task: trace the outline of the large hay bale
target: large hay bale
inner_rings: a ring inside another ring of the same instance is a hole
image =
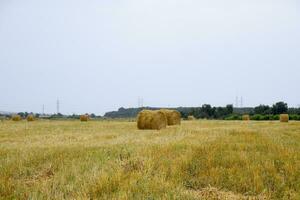
[[[180,125],[181,123],[181,116],[180,112],[179,112],[175,110],[162,109],[159,111],[163,112],[166,116],[168,125],[170,126],[175,125]]]
[[[280,122],[289,122],[289,115],[287,114],[281,114],[280,117]]]
[[[167,127],[167,119],[164,113],[160,111],[156,111],[144,110],[138,114],[137,121],[137,125],[138,129],[150,129],[159,130]]]
[[[80,121],[83,122],[87,122],[89,120],[89,116],[87,115],[81,115],[80,117]]]
[[[20,115],[13,115],[12,118],[13,121],[21,121],[22,119]]]
[[[243,115],[242,118],[243,121],[249,121],[250,120],[250,116],[248,115]]]
[[[196,119],[193,115],[189,115],[191,116],[187,116],[189,117],[186,119],[191,121]]]
[[[27,121],[30,122],[35,121],[35,117],[32,115],[28,115],[27,117]]]

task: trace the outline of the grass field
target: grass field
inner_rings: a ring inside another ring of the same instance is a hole
[[[20,122],[5,121],[0,123],[0,199],[7,199],[227,199],[300,199],[300,122],[281,123],[277,122],[207,121],[184,121],[181,126],[170,127],[160,131],[147,131],[137,130],[135,122],[100,121],[91,121],[87,123],[82,123],[78,121],[38,121],[29,123],[24,121]]]

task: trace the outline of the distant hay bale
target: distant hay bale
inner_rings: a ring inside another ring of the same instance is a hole
[[[193,115],[189,115],[191,116],[187,116],[189,117],[186,119],[191,121],[196,119]]]
[[[287,114],[281,114],[280,117],[280,122],[289,122],[289,115]]]
[[[85,122],[87,122],[89,120],[89,116],[87,115],[81,115],[80,117],[80,121]]]
[[[30,122],[35,121],[35,117],[32,115],[28,115],[27,117],[27,121]]]
[[[12,118],[13,121],[21,121],[22,119],[20,115],[13,115]]]
[[[147,110],[143,110],[138,114],[137,121],[137,125],[138,129],[146,129],[159,130],[167,127],[167,119],[165,115],[162,111],[155,111]]]
[[[249,121],[250,120],[250,116],[248,115],[243,115],[242,118],[243,121]]]
[[[181,123],[181,116],[180,112],[179,112],[175,110],[161,109],[160,111],[164,113],[165,114],[167,119],[167,123],[169,126],[176,125],[180,125]]]

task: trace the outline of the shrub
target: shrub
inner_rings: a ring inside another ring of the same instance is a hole
[[[293,114],[295,115],[291,115],[289,116],[290,120],[300,120],[300,115]]]
[[[231,115],[223,119],[226,120],[240,120],[243,118],[241,116],[237,115]]]
[[[272,119],[270,120],[279,120],[279,115],[272,115]]]
[[[258,121],[263,119],[262,115],[258,114],[254,114],[256,115],[251,116],[251,120],[257,120]]]

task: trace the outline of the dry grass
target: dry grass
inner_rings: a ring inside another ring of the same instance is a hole
[[[152,130],[137,130],[135,122],[101,121],[91,121],[85,124],[78,121],[45,121],[41,120],[34,123],[5,121],[0,124],[0,199],[152,199],[300,199],[300,123],[291,121],[287,123],[274,122],[210,121],[184,121],[181,126],[169,127],[160,131]]]

